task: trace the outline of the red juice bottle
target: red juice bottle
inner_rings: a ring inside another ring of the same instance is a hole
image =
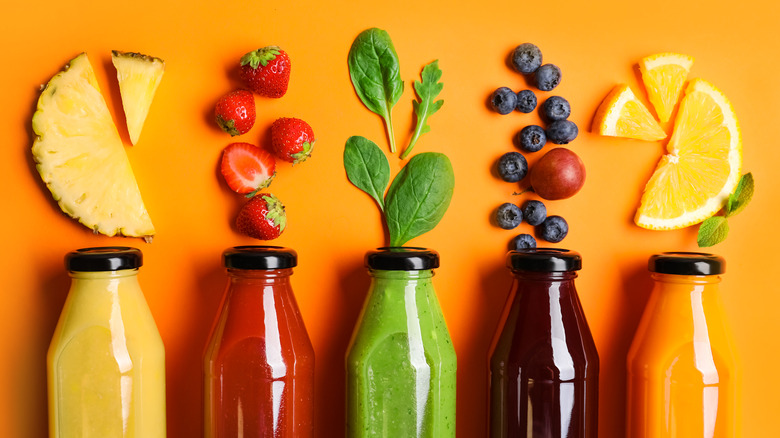
[[[223,260],[229,279],[221,310],[215,322],[204,357],[205,421],[204,438],[310,438],[313,434],[313,400],[314,352],[298,308],[290,283],[291,270],[298,263],[295,251],[287,248],[260,246],[242,246],[224,251]]]
[[[560,249],[545,248],[509,252],[506,265],[512,270],[514,281],[506,309],[491,349],[490,368],[490,394],[489,437],[494,438],[518,437],[537,438],[597,438],[598,381],[599,361],[597,352],[576,291],[574,281],[581,266],[581,256],[576,252]]]

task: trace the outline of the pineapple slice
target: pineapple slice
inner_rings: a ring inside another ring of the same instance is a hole
[[[32,121],[32,126],[36,137],[31,148],[37,169],[62,211],[96,232],[111,236],[118,234],[149,238],[154,234],[154,228],[145,207],[123,144],[98,86],[95,75],[86,54],[82,53],[74,59],[43,88]]]
[[[164,63],[162,59],[132,52],[122,52],[114,50],[112,54],[112,62],[116,69],[126,121],[131,143],[136,145],[155,93],[164,73]]]

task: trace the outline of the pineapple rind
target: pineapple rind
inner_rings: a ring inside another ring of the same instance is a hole
[[[32,123],[36,136],[32,148],[37,169],[62,211],[98,233],[113,236],[118,234],[127,236],[146,237],[154,234],[154,228],[144,204],[123,145],[101,93],[87,55],[83,53],[74,59],[43,88]]]
[[[112,50],[112,62],[116,69],[129,136],[133,145],[137,143],[150,108],[154,96],[164,73],[164,63],[162,59],[134,52],[123,52]]]

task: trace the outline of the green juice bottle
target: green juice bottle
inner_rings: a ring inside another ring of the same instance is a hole
[[[439,255],[431,249],[405,248],[381,248],[366,255],[366,264],[373,280],[347,354],[347,438],[373,437],[402,438],[424,437],[435,438],[456,437],[456,354],[432,284],[433,270],[439,266]]]

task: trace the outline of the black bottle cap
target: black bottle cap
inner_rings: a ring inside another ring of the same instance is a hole
[[[142,252],[138,249],[130,247],[113,246],[111,247],[96,247],[79,249],[68,253],[65,257],[66,270],[79,272],[112,271],[135,269],[141,267],[143,263]]]
[[[650,257],[648,264],[648,269],[652,272],[667,274],[682,275],[719,275],[725,273],[725,261],[722,257],[715,255],[706,253],[686,252],[665,252],[660,254],[656,254]]]
[[[424,248],[414,247],[382,247],[367,253],[365,259],[365,263],[368,268],[378,270],[403,271],[429,270],[434,269],[439,267],[439,255],[436,251]]]
[[[228,269],[251,270],[270,270],[291,268],[297,266],[297,254],[293,249],[276,246],[270,246],[251,245],[247,246],[238,246],[228,249],[223,252],[223,265]]]
[[[582,266],[582,262],[580,254],[571,250],[555,248],[534,248],[532,249],[523,249],[515,251],[510,251],[507,256],[507,267],[513,270],[518,271],[549,272],[561,272],[576,271],[580,270]]]

